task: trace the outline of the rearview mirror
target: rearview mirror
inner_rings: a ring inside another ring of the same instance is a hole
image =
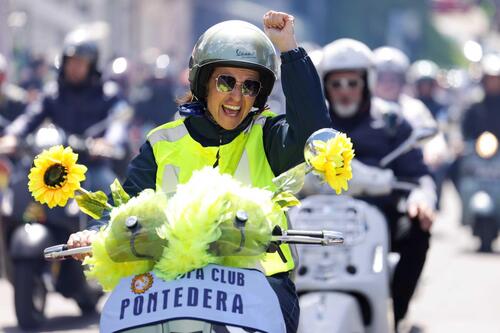
[[[380,164],[379,162],[380,167],[385,167],[390,163],[400,156],[409,151],[419,144],[420,144],[433,137],[438,133],[438,129],[434,127],[422,127],[413,129],[411,135],[398,147],[383,158],[381,159]]]

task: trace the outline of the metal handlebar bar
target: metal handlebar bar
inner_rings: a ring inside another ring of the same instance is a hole
[[[284,230],[282,235],[278,235],[272,236],[271,242],[290,244],[300,244],[321,245],[325,246],[341,244],[345,241],[344,240],[342,233],[338,232],[325,230],[319,231],[295,230]]]
[[[280,244],[298,244],[321,245],[325,246],[342,244],[344,240],[342,233],[338,232],[325,230],[319,231],[295,230],[284,230],[281,235],[273,235],[271,238],[271,243]],[[44,258],[47,260],[63,260],[77,254],[92,254],[92,246],[88,246],[73,248],[68,248],[67,244],[61,244],[53,246],[44,249]]]

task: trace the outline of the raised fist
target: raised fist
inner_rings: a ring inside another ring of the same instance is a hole
[[[293,49],[298,47],[297,43],[295,39],[294,30],[294,17],[284,12],[269,11],[264,15],[263,20],[264,30],[266,34],[281,52],[285,52]]]

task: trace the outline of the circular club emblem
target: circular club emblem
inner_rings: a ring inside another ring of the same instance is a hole
[[[153,277],[151,273],[146,273],[144,274],[137,275],[132,279],[131,286],[131,290],[136,294],[142,294],[148,290],[149,289],[150,289],[153,284]]]

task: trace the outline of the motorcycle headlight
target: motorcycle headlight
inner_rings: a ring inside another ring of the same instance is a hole
[[[36,131],[34,139],[34,142],[38,150],[41,151],[57,145],[62,145],[64,141],[63,134],[52,124],[41,128]]]
[[[475,148],[476,152],[481,158],[488,159],[492,157],[497,153],[498,149],[498,140],[496,136],[492,133],[486,131],[481,134],[476,141]]]

